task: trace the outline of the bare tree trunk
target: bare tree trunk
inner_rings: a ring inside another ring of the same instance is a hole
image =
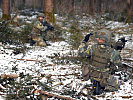
[[[31,1],[33,2],[33,8],[35,12],[35,0]]]
[[[44,0],[44,11],[46,19],[46,21],[47,21],[53,24],[55,23],[54,11],[53,6],[53,0]]]
[[[11,11],[14,12],[15,10],[15,0],[12,0],[11,5]]]
[[[131,8],[130,4],[130,0],[126,0],[127,6],[127,11],[125,23],[130,23],[131,19],[131,9],[129,8]]]
[[[102,0],[97,0],[97,11],[100,15],[101,13],[101,8]]]
[[[90,0],[90,7],[89,14],[93,16],[94,16],[94,0]]]
[[[68,0],[68,5],[69,3],[68,7],[69,5],[69,9],[68,13],[72,15],[74,12],[74,0]]]
[[[26,0],[22,0],[22,2],[23,8],[25,5]]]
[[[3,6],[2,11],[3,9],[2,13],[3,11],[2,18],[2,19],[6,19],[7,20],[11,19],[10,12],[10,0],[3,0],[2,5],[3,3]]]

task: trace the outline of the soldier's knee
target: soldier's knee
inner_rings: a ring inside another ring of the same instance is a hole
[[[40,41],[41,42],[37,42],[36,45],[39,46],[46,46],[46,44],[44,42]]]
[[[110,91],[117,91],[120,87],[120,83],[118,79],[111,75],[111,77],[110,75],[108,79],[107,80],[107,85],[105,86],[105,90]]]

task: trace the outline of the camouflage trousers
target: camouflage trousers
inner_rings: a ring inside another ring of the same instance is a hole
[[[46,46],[46,45],[45,41],[44,41],[42,36],[36,36],[31,39],[34,41],[35,41],[35,45],[38,46]]]
[[[110,91],[117,91],[120,87],[120,83],[118,79],[113,76],[115,75],[109,75],[109,77],[105,79],[106,84],[105,82],[104,85],[105,83],[105,89],[103,90]],[[100,82],[101,85],[103,82]]]
[[[120,84],[117,78],[114,77],[114,75],[112,75],[107,72],[101,72],[94,70],[93,71],[91,70],[87,67],[82,67],[82,76],[84,80],[89,80],[89,79],[98,81],[99,83],[100,81],[100,85],[103,87],[105,87],[105,89],[103,90],[110,91],[115,91],[119,89],[120,88]]]

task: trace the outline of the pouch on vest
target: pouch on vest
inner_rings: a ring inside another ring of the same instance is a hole
[[[89,66],[82,66],[82,76],[85,81],[89,80]]]

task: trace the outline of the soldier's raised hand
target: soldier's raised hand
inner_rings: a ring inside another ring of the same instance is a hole
[[[91,35],[92,35],[94,34],[90,33],[86,35],[83,41],[88,42],[89,39]]]

